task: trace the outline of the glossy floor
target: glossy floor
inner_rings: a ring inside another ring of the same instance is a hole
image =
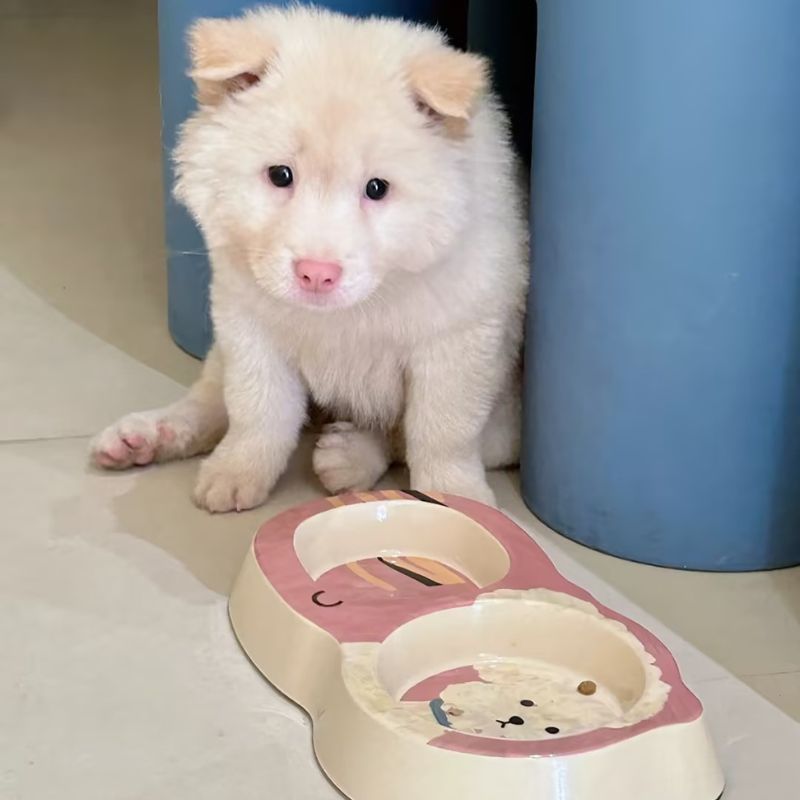
[[[124,411],[159,404],[177,396],[197,372],[197,364],[172,346],[166,330],[161,217],[155,4],[141,0],[0,0],[0,617],[0,797],[16,800],[249,797],[332,798],[336,795],[313,765],[306,718],[256,676],[230,636],[224,599],[256,525],[273,512],[321,493],[310,473],[307,442],[266,508],[236,516],[211,517],[193,508],[188,497],[196,465],[185,463],[120,475],[98,474],[85,465],[86,437]],[[513,473],[493,477],[503,505],[544,544],[567,575],[665,638],[678,654],[689,682],[705,702],[731,783],[726,797],[747,800],[795,791],[791,759],[800,748],[800,570],[730,576],[682,573],[630,564],[586,550],[554,535],[528,514],[519,500]]]

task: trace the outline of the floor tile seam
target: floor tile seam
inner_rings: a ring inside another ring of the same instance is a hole
[[[58,434],[28,437],[14,438],[8,439],[0,437],[0,447],[8,445],[9,446],[32,444],[39,442],[51,442],[74,441],[83,439],[88,440],[95,434],[91,433],[76,433],[74,434]]]

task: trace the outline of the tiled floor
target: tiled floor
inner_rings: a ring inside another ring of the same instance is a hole
[[[197,365],[171,345],[165,327],[154,2],[111,3],[106,0],[0,0],[0,531],[0,797],[9,800],[113,800],[243,797],[329,798],[337,796],[313,766],[306,719],[258,678],[232,641],[225,614],[225,596],[256,524],[275,510],[320,493],[308,470],[308,453],[301,452],[267,508],[236,516],[210,517],[191,507],[189,492],[195,465],[187,463],[122,475],[97,474],[85,465],[86,437],[120,413],[174,399],[197,372]],[[728,797],[749,800],[797,793],[791,763],[800,751],[800,571],[728,576],[678,573],[621,562],[568,543],[536,523],[519,501],[513,475],[494,478],[503,504],[549,548],[562,569],[607,602],[652,627],[678,654],[687,677],[705,703],[730,781]]]

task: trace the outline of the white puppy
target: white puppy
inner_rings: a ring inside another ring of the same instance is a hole
[[[262,9],[232,20],[200,20],[190,32],[191,53],[200,109],[183,127],[176,154],[178,195],[201,226],[213,263],[212,311],[216,340],[201,377],[185,398],[166,408],[127,416],[101,433],[92,444],[92,459],[104,468],[122,468],[214,451],[200,466],[195,502],[213,512],[247,509],[264,502],[295,449],[310,399],[341,421],[323,429],[314,454],[315,471],[328,491],[367,490],[383,475],[393,457],[406,458],[413,489],[454,493],[493,502],[484,469],[515,463],[519,445],[519,353],[528,270],[527,223],[506,118],[488,89],[487,64],[481,57],[451,49],[437,31],[387,19],[358,20],[320,10],[296,7],[289,10]]]

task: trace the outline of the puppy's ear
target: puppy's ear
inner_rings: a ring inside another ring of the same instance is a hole
[[[409,82],[418,102],[440,116],[463,120],[469,119],[482,93],[489,87],[489,66],[487,60],[481,56],[456,50],[448,47],[442,47],[419,55],[411,63],[409,71]]]
[[[250,87],[259,81],[274,53],[274,44],[266,32],[251,20],[245,19],[201,19],[191,27],[188,38],[192,66],[189,74],[195,81],[198,102],[202,105],[217,105],[228,95]]]

